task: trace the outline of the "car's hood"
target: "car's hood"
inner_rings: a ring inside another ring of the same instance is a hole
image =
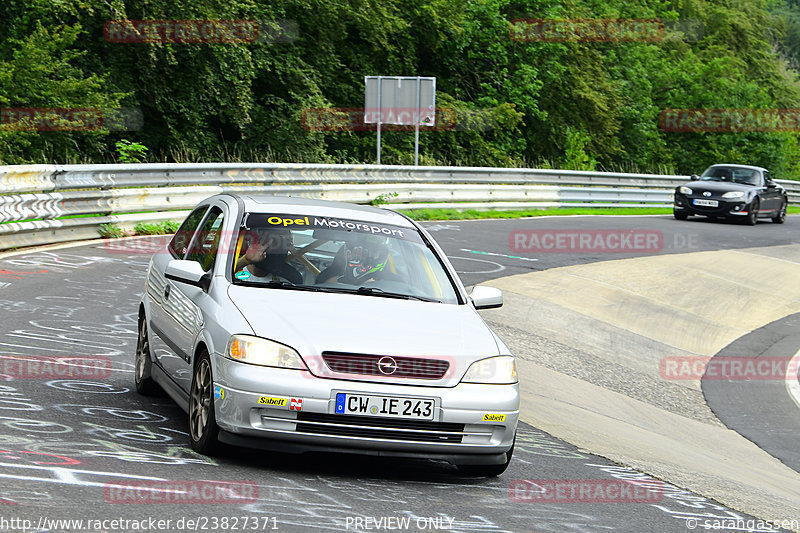
[[[694,193],[708,191],[714,193],[722,193],[732,191],[741,191],[748,192],[753,191],[754,187],[755,186],[737,183],[714,181],[704,181],[699,180],[695,181],[691,181],[682,185],[692,189]]]
[[[472,362],[499,354],[498,346],[491,331],[471,306],[435,303],[373,296],[248,287],[231,284],[228,295],[251,325],[256,335],[290,346],[299,352],[316,376],[359,379],[353,376],[333,373],[321,359],[322,352],[408,357],[447,360],[450,364],[450,369],[443,380],[405,380],[397,378],[362,377],[370,381],[446,386],[455,385]]]

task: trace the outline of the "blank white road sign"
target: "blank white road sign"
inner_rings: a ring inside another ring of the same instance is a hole
[[[435,126],[435,77],[370,76],[365,76],[365,123],[375,123],[401,125],[410,125]],[[380,103],[378,96],[379,85],[380,87]],[[419,101],[417,92],[419,88]]]

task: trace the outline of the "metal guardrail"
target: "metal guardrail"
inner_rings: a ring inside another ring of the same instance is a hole
[[[688,176],[673,176],[538,169],[307,164],[264,164],[209,163],[201,164],[71,165],[45,165],[0,167],[0,249],[37,245],[97,237],[100,224],[112,223],[128,229],[136,223],[183,219],[191,207],[208,196],[227,191],[311,197],[357,203],[369,203],[380,197],[394,208],[514,209],[587,206],[671,207],[673,187],[688,180]],[[789,192],[791,204],[800,204],[800,182],[779,180]],[[81,218],[64,218],[78,215],[94,215]]]

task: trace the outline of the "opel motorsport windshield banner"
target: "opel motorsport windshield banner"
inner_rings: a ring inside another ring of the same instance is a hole
[[[346,232],[353,234],[363,234],[395,238],[421,243],[422,241],[417,231],[412,228],[408,228],[386,224],[328,217],[291,214],[271,214],[249,213],[245,219],[245,225],[248,229],[265,228],[283,228],[300,231],[305,230],[330,230]]]

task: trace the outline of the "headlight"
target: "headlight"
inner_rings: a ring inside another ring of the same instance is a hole
[[[514,358],[511,356],[498,356],[477,361],[471,365],[461,382],[466,383],[501,384],[513,384],[518,382]]]
[[[727,192],[722,195],[722,198],[741,198],[745,196],[745,193],[742,191],[730,191],[732,192]]]
[[[687,195],[692,195],[693,193],[692,189],[688,187],[684,186],[680,186],[679,188],[679,192],[682,194]]]
[[[305,370],[307,368],[297,352],[291,348],[278,343],[257,337],[245,335],[233,335],[230,339],[224,356],[234,360],[257,365],[273,367]]]

